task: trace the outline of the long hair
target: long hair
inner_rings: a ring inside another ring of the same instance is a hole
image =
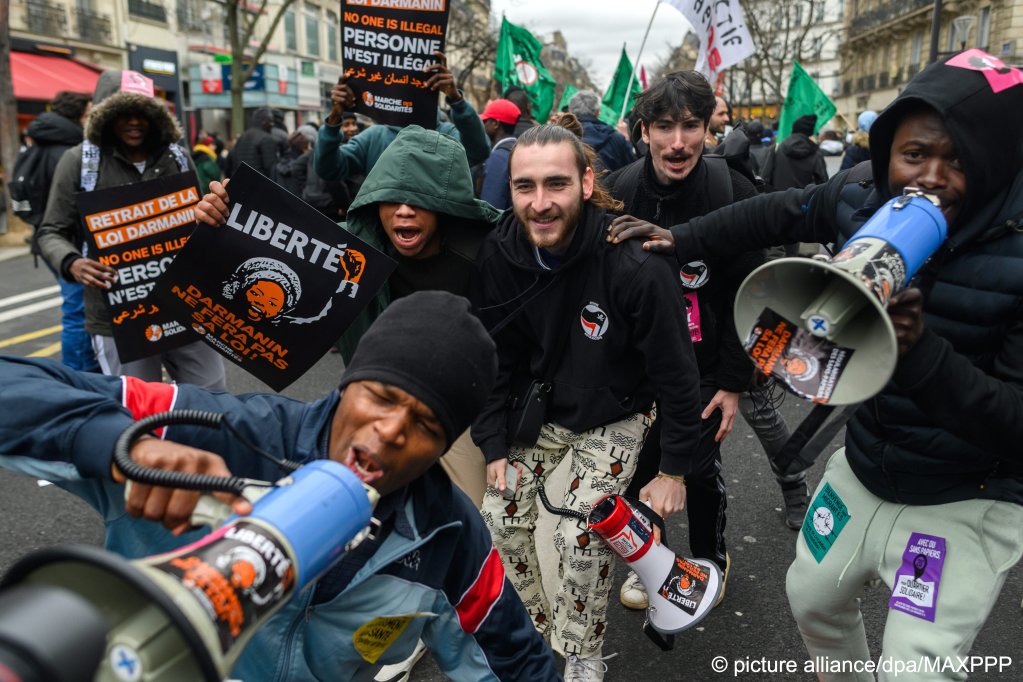
[[[516,149],[525,146],[545,146],[553,144],[568,144],[573,151],[580,180],[588,168],[596,168],[597,158],[594,150],[583,142],[571,129],[563,125],[563,121],[581,127],[577,118],[571,114],[562,114],[557,124],[546,124],[533,127],[519,136],[509,158],[509,171]],[[595,206],[610,211],[621,211],[625,204],[613,198],[601,183],[595,172],[595,179],[592,195],[588,201]]]

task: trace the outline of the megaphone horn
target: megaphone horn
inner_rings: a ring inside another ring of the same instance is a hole
[[[815,402],[841,405],[859,402],[877,394],[890,379],[898,357],[895,331],[885,310],[891,296],[907,284],[947,237],[947,225],[936,197],[908,187],[901,196],[891,199],[868,220],[833,258],[785,258],[767,263],[753,271],[738,289],[734,307],[735,328],[759,371],[777,377],[794,393]]]

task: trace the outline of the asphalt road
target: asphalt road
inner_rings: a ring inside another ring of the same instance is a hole
[[[757,442],[741,419],[722,449],[729,500],[727,538],[733,563],[725,600],[700,626],[679,636],[673,652],[663,653],[641,634],[643,616],[612,603],[604,654],[618,654],[608,661],[608,680],[646,681],[735,679],[748,680],[812,680],[814,676],[804,673],[733,673],[737,666],[778,666],[792,660],[800,671],[808,658],[785,600],[785,573],[793,555],[797,534],[784,526],[781,515],[781,495]],[[0,573],[20,557],[42,547],[65,542],[102,543],[102,530],[97,515],[86,505],[54,486],[40,486],[35,480],[0,471]],[[0,261],[0,352],[23,356],[35,354],[59,359],[59,309],[54,302],[54,280],[45,268],[34,269],[29,256]],[[971,652],[978,656],[1011,656],[1014,665],[1000,675],[974,673],[970,679],[1023,679],[1023,613],[1019,607],[1023,591],[1023,574],[1018,566],[1010,575],[998,604]],[[320,396],[334,387],[342,367],[337,355],[328,355],[283,394],[304,400]],[[878,656],[888,594],[884,589],[865,589],[861,601],[873,656]],[[228,385],[233,392],[270,390],[259,381],[228,364]],[[415,670],[411,679],[424,682],[445,679],[428,657]],[[789,396],[781,408],[791,426],[798,423],[808,406]],[[683,515],[669,520],[669,533],[674,547],[682,547],[686,533]],[[554,589],[554,563],[548,560],[544,573],[548,590]],[[711,669],[715,657],[724,657],[728,669],[720,674]],[[612,594],[615,599],[625,572],[619,564]],[[823,456],[810,475],[815,486],[823,469]],[[842,436],[841,432],[826,452],[838,449]],[[551,525],[548,518],[542,522],[540,535]]]

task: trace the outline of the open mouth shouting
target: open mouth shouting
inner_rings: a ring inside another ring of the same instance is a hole
[[[384,473],[373,455],[367,450],[360,446],[351,446],[348,451],[344,460],[342,463],[355,473],[362,483],[370,485],[375,481],[382,477]]]
[[[420,246],[423,239],[423,232],[420,228],[408,226],[398,227],[393,227],[395,246],[400,250],[414,251]]]

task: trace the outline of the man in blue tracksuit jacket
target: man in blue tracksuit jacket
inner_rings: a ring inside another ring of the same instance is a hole
[[[550,650],[536,632],[503,571],[501,560],[477,511],[435,463],[453,439],[464,430],[490,390],[496,374],[495,346],[480,323],[470,314],[468,300],[443,292],[419,292],[393,303],[370,328],[341,379],[340,389],[311,404],[271,394],[228,395],[191,386],[144,382],[135,378],[79,373],[51,362],[9,357],[0,360],[0,466],[54,481],[84,498],[100,512],[107,528],[106,548],[131,559],[166,551],[198,539],[204,532],[185,532],[197,494],[135,485],[127,502],[110,454],[118,435],[136,419],[170,409],[200,409],[221,413],[247,439],[280,456],[299,461],[328,458],[343,463],[382,495],[373,515],[382,523],[377,539],[363,541],[259,628],[231,673],[242,680],[370,680],[383,666],[407,659],[421,638],[446,676],[456,680],[560,680]],[[134,444],[130,453],[137,463],[174,470],[275,480],[283,473],[223,430],[177,424]],[[355,646],[353,636],[360,627],[394,615],[408,618],[408,624],[382,652]],[[237,497],[230,501],[236,512],[246,513],[249,503]]]

